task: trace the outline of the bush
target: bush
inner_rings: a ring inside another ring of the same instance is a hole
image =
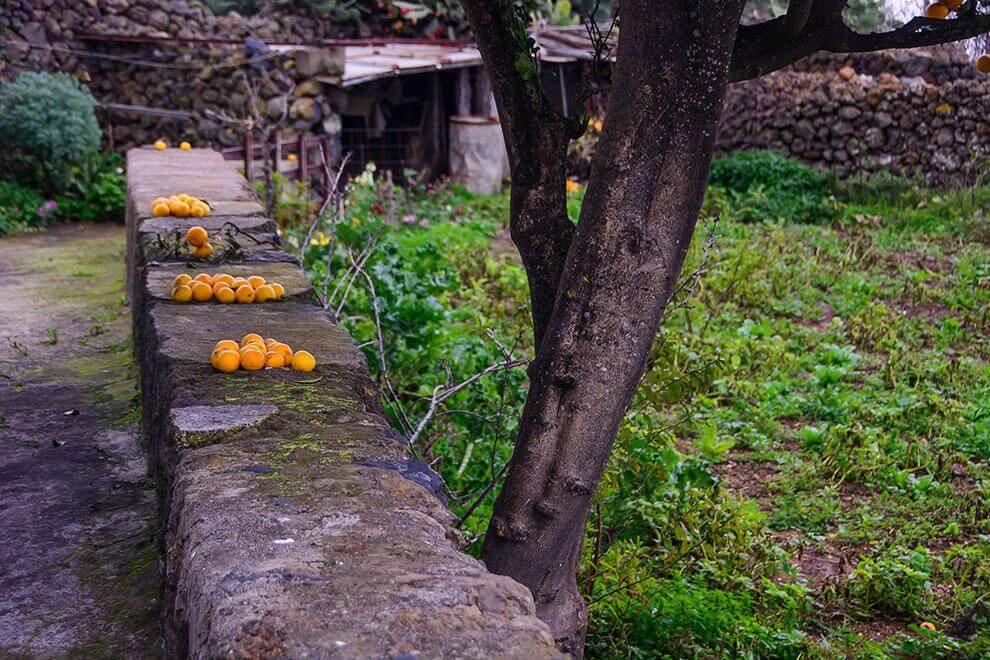
[[[23,183],[33,179],[50,190],[61,190],[68,184],[71,167],[84,161],[89,155],[98,151],[100,144],[100,129],[94,113],[94,100],[90,92],[77,80],[66,74],[51,75],[44,73],[24,72],[13,82],[0,84],[0,144],[3,148],[7,167],[12,168]]]
[[[725,197],[722,203],[728,212],[741,221],[779,220],[796,223],[819,223],[832,221],[837,216],[838,206],[833,195],[834,176],[828,173],[819,171],[795,160],[769,151],[741,151],[716,160],[712,164],[709,180],[713,198]]]
[[[32,189],[24,187],[10,181],[0,180],[0,236],[16,233],[39,226],[46,216],[50,214],[54,209],[51,203],[47,203],[39,193]]]

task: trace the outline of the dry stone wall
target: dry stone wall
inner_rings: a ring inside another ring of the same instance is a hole
[[[886,170],[922,178],[930,185],[967,184],[986,171],[985,155],[990,151],[990,81],[985,77],[973,77],[971,64],[955,59],[885,54],[866,57],[800,62],[801,71],[789,70],[730,87],[717,144],[721,154],[741,149],[770,149],[836,172],[842,178]],[[880,73],[873,74],[857,71],[852,64]]]
[[[163,621],[167,657],[316,657],[357,658],[468,657],[559,658],[546,625],[535,617],[531,592],[509,578],[489,574],[482,563],[461,553],[452,515],[442,503],[440,479],[424,464],[413,460],[401,437],[389,426],[360,350],[317,302],[296,260],[280,249],[275,230],[241,176],[215,152],[141,149],[128,152],[128,272],[136,352],[140,363],[143,424],[162,502],[164,578]],[[203,270],[259,275],[285,284],[286,300],[253,305],[179,304],[169,298],[174,276]],[[313,373],[279,369],[221,375],[208,364],[214,342],[250,332],[272,336],[313,353],[319,362]],[[148,208],[154,197],[183,192],[211,201],[214,213],[196,221],[206,227],[219,249],[213,263],[190,263],[179,247],[190,219],[151,217]],[[225,232],[235,232],[242,252],[223,250]]]
[[[198,3],[181,0],[11,0],[0,3],[0,77],[10,79],[22,70],[66,71],[85,81],[98,101],[186,112],[176,118],[123,113],[101,113],[102,122],[112,127],[114,147],[120,149],[146,144],[160,137],[226,146],[239,143],[242,130],[238,120],[251,120],[257,125],[278,124],[291,132],[337,134],[340,126],[338,95],[314,79],[318,76],[333,79],[343,72],[342,53],[315,61],[294,51],[280,52],[268,51],[260,40],[313,41],[325,37],[356,36],[363,31],[353,24],[340,24],[285,6],[276,11],[268,10],[248,18],[237,15],[215,16]],[[246,45],[112,42],[84,39],[86,34],[185,39],[247,39]]]

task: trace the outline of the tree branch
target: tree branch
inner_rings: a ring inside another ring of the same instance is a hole
[[[513,241],[519,250],[529,280],[535,345],[539,346],[552,311],[561,274],[574,231],[566,211],[566,152],[570,134],[570,122],[557,111],[543,93],[539,75],[523,75],[527,67],[521,65],[529,56],[520,40],[526,38],[524,27],[513,23],[513,6],[506,0],[463,0],[462,5],[490,76],[509,157],[512,179],[510,206],[510,228]]]
[[[923,47],[968,39],[990,31],[990,16],[972,11],[956,19],[934,19],[923,17],[916,17],[900,28],[882,33],[860,34],[843,25],[844,30],[832,41],[826,43],[824,49],[833,52],[864,52],[887,49]]]
[[[990,16],[978,13],[972,3],[954,19],[936,19],[916,17],[900,28],[878,33],[858,33],[847,26],[841,16],[846,0],[792,0],[787,15],[754,26],[741,26],[734,50],[729,79],[734,82],[755,78],[780,69],[817,51],[843,52],[867,52],[887,49],[920,47],[953,42],[990,32]],[[791,29],[801,21],[799,11],[807,11],[808,15],[801,28],[782,41],[775,39],[789,22]],[[793,20],[788,20],[793,7],[795,14]]]

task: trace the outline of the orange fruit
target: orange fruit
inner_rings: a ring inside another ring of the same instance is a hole
[[[235,298],[238,303],[253,303],[255,299],[255,292],[253,288],[248,285],[243,285],[235,289]]]
[[[935,631],[936,627],[932,622],[926,621],[919,624],[919,628],[926,629],[931,631]]]
[[[187,284],[193,279],[187,274],[183,273],[175,277],[173,281],[173,288],[182,285]]]
[[[189,244],[195,247],[200,247],[206,244],[208,237],[207,231],[202,226],[191,226],[186,233],[186,239]]]
[[[948,7],[941,3],[936,3],[929,5],[925,11],[925,16],[934,19],[943,19],[947,18],[949,11]]]
[[[214,291],[214,297],[220,302],[224,304],[230,304],[236,302],[236,294],[231,288],[221,283],[219,288]]]
[[[223,282],[216,281],[214,280],[211,287],[215,295],[217,291],[221,288],[229,288],[229,285]]]
[[[218,273],[213,276],[213,281],[226,283],[228,286],[233,283],[234,278],[230,275],[226,273]]]
[[[291,153],[287,155],[287,160],[290,162],[294,162],[297,160],[297,156],[293,153]]]
[[[204,245],[193,250],[193,256],[194,258],[203,260],[208,258],[212,255],[214,251],[213,247],[209,242]]]
[[[227,339],[225,340],[221,340],[216,343],[214,349],[222,348],[227,348],[234,351],[239,351],[240,347],[236,341]]]
[[[240,363],[242,368],[248,371],[253,371],[262,369],[265,365],[265,354],[259,349],[254,346],[250,345],[241,349],[240,354]]]
[[[192,284],[192,298],[198,302],[205,302],[210,300],[213,296],[212,288],[207,284],[203,282],[196,282]]]
[[[231,350],[223,350],[216,358],[215,368],[224,373],[231,373],[237,370],[241,365],[241,359],[239,353]]]
[[[191,150],[191,147],[192,148],[190,143],[186,141],[182,141],[179,146],[181,150]]]
[[[280,298],[284,296],[285,292],[283,285],[276,283],[271,283],[270,285],[275,292],[276,298]]]
[[[181,200],[169,201],[169,207],[172,215],[179,217],[187,217],[190,213],[190,208],[188,204]]]
[[[202,282],[207,284],[212,285],[214,279],[207,273],[198,273],[193,279],[196,281]]]
[[[268,350],[274,344],[279,342],[276,339],[272,338],[265,338],[264,340],[264,344]]]
[[[173,300],[184,303],[190,301],[193,297],[193,292],[191,287],[185,284],[183,284],[173,288],[172,295]]]
[[[293,354],[291,348],[287,344],[280,342],[276,342],[269,346],[269,351],[277,352],[281,354],[286,365],[290,364]]]
[[[280,353],[273,351],[269,351],[264,354],[265,362],[265,366],[271,368],[281,368],[285,366],[285,362],[284,358]]]
[[[181,201],[189,203],[190,197],[188,194],[184,193],[179,193],[181,194],[176,195],[177,199]]]
[[[274,290],[270,285],[265,284],[258,287],[255,292],[256,296],[256,302],[262,303],[277,297]]]
[[[164,197],[159,197],[152,201],[151,206],[153,207],[160,204],[164,204],[168,205],[169,199]]]
[[[167,148],[167,144],[164,140],[160,139],[154,143],[154,145],[155,149],[160,150],[164,150]]]
[[[264,341],[262,336],[256,333],[248,333],[242,337],[241,346],[243,347],[250,343],[256,342],[264,345]]]
[[[152,206],[152,215],[156,217],[162,217],[171,215],[171,211],[170,207],[168,203],[157,203]]]
[[[265,278],[258,276],[251,276],[247,278],[248,283],[254,288],[256,289],[266,284]]]
[[[291,358],[291,368],[296,371],[305,372],[310,372],[316,367],[316,359],[307,351],[296,351]]]
[[[232,352],[230,348],[226,346],[218,347],[213,350],[211,354],[210,361],[211,365],[215,368],[217,367],[217,359],[220,354],[227,352]]]
[[[976,67],[979,72],[984,73],[990,73],[990,55],[984,54],[979,57],[976,62]]]
[[[201,203],[195,203],[191,205],[190,212],[190,216],[197,218],[205,217],[209,213],[205,206]]]
[[[243,285],[249,285],[247,279],[242,277],[234,277],[232,283],[232,288],[236,288]]]

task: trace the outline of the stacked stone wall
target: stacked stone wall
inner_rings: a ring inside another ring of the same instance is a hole
[[[162,504],[163,625],[166,657],[217,658],[281,657],[298,658],[561,658],[525,587],[509,578],[490,574],[481,562],[459,552],[463,542],[444,503],[441,480],[426,464],[413,459],[402,437],[390,427],[361,351],[317,300],[296,259],[282,250],[274,229],[243,178],[214,151],[137,149],[128,152],[128,288],[133,317],[135,350],[140,366],[143,428]],[[240,337],[253,331],[311,352],[319,362],[312,373],[278,369],[220,374],[208,362],[217,340]],[[202,271],[261,276],[285,285],[286,299],[258,304],[175,303],[169,295],[175,275]],[[209,262],[192,261],[182,239],[192,220],[150,216],[152,199],[182,192],[210,201],[215,212],[194,222],[206,227],[217,250]],[[233,232],[243,249],[230,251],[224,237]]]
[[[959,61],[914,57],[875,75],[855,70],[850,61],[834,58],[829,66],[813,62],[800,65],[807,70],[789,70],[730,86],[716,147],[721,154],[743,149],[769,149],[836,172],[840,177],[852,177],[886,171],[922,179],[929,185],[968,185],[986,172],[986,155],[990,150],[990,78],[972,77]],[[869,59],[853,59],[853,63],[880,62],[891,55],[878,54]],[[897,71],[910,70],[923,75],[896,75]],[[958,70],[968,73],[957,78],[947,74]],[[930,67],[926,69],[919,63],[928,61]]]

